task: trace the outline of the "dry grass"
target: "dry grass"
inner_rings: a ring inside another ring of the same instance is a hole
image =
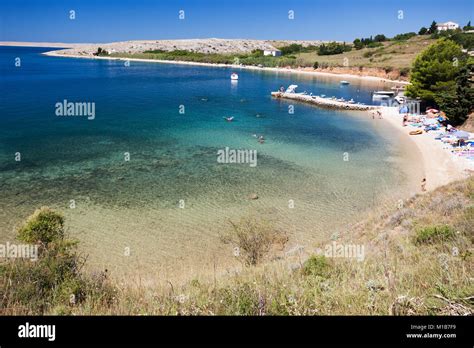
[[[383,68],[390,68],[399,70],[405,68],[410,68],[415,56],[435,41],[427,36],[417,36],[405,41],[388,41],[383,43],[383,47],[373,48],[364,48],[360,50],[354,50],[340,54],[325,56],[318,56],[315,52],[309,53],[302,53],[297,56],[297,61],[303,66],[312,66],[316,60],[321,64],[325,63],[331,66],[344,67],[344,58],[346,58],[350,67]]]
[[[454,183],[430,193],[413,197],[404,202],[403,207],[390,209],[374,214],[339,237],[337,244],[359,244],[365,247],[365,257],[363,261],[345,257],[336,258],[319,255],[307,255],[295,264],[287,258],[259,263],[245,268],[236,274],[218,278],[213,282],[200,283],[197,279],[179,287],[169,286],[157,288],[115,286],[114,300],[104,305],[94,297],[86,298],[74,307],[70,305],[67,313],[79,314],[182,315],[417,315],[465,315],[474,313],[473,260],[472,252],[474,217],[474,177]],[[443,225],[456,232],[448,238],[416,239],[419,231]],[[20,307],[4,309],[5,312],[19,314],[25,311]],[[51,308],[44,313],[57,313],[57,308]]]

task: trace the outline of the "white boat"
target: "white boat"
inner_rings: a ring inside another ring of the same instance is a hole
[[[297,85],[291,85],[286,89],[285,93],[297,93],[295,92],[297,87],[299,86]]]
[[[231,75],[231,80],[238,80],[239,77],[237,73],[233,72]]]
[[[383,96],[392,97],[396,94],[395,93],[394,91],[386,91],[380,90],[382,91],[375,91],[373,92],[373,96]]]
[[[347,81],[345,80],[340,81],[340,84],[343,85],[347,85],[351,84]]]

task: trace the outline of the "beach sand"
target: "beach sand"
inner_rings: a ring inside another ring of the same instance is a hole
[[[420,164],[423,168],[424,177],[426,178],[426,190],[430,191],[454,181],[466,178],[471,175],[474,168],[474,164],[470,161],[464,158],[459,157],[451,153],[449,149],[443,148],[444,144],[434,139],[433,133],[424,133],[420,135],[409,135],[410,130],[411,132],[415,128],[408,126],[403,127],[402,122],[403,117],[398,111],[397,107],[383,107],[383,119],[390,123],[396,129],[406,136],[410,141],[416,147],[420,154]],[[420,193],[421,191],[421,179],[420,181]]]

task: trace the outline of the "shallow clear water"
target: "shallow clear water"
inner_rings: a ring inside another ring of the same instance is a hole
[[[239,82],[230,83],[231,69],[131,62],[130,68],[118,61],[57,58],[40,55],[46,48],[0,47],[1,78],[0,115],[0,240],[11,239],[16,225],[37,207],[47,204],[66,213],[70,234],[80,239],[93,264],[114,265],[118,268],[154,266],[166,273],[181,267],[198,272],[202,264],[231,253],[218,242],[218,232],[228,227],[228,219],[237,220],[242,216],[255,215],[271,220],[291,235],[291,243],[307,245],[338,230],[385,197],[395,197],[407,190],[404,173],[397,168],[402,159],[397,137],[363,113],[351,113],[322,109],[302,104],[294,104],[294,114],[287,113],[290,102],[272,99],[269,93],[283,85],[298,83],[300,90],[371,103],[371,90],[381,87],[353,82],[350,86],[340,86],[338,82],[285,73],[239,70]],[[225,148],[258,150],[258,165],[252,168],[247,164],[221,164],[217,162],[217,150]],[[84,117],[59,117],[55,115],[55,104],[64,100],[75,102],[95,102],[95,120]],[[123,258],[123,249],[130,246],[134,258]],[[265,144],[259,144],[253,134],[264,134]],[[234,122],[225,122],[223,116],[235,116]],[[258,193],[259,200],[248,200],[251,193]],[[21,67],[15,67],[15,57],[21,57]],[[76,209],[69,209],[70,200],[75,200]],[[294,209],[287,208],[289,200],[294,201]],[[21,153],[21,161],[15,161],[16,152]],[[125,161],[124,152],[130,153],[130,161]],[[184,105],[185,113],[179,114],[180,105]],[[184,209],[179,208],[179,200],[184,200]],[[346,151],[349,161],[343,160]]]

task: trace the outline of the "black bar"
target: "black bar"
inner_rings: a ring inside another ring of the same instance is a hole
[[[435,346],[446,345],[451,347],[464,346],[472,347],[473,337],[473,317],[429,317],[425,316],[405,317],[391,317],[387,316],[371,317],[356,316],[304,317],[158,317],[154,316],[130,317],[116,316],[98,317],[70,316],[64,317],[50,316],[38,317],[13,316],[0,318],[0,344],[2,348],[6,347],[32,345],[57,345],[80,344],[115,345],[124,344],[134,346],[149,343],[167,344],[220,345],[242,344],[246,346],[253,344],[260,345],[277,344],[291,347],[304,344],[317,345],[397,345]],[[55,324],[55,340],[50,342],[47,338],[19,338],[19,326],[27,323],[36,325]],[[455,334],[455,337],[427,337],[434,334],[449,335]],[[425,337],[409,338],[406,334],[420,334]]]

